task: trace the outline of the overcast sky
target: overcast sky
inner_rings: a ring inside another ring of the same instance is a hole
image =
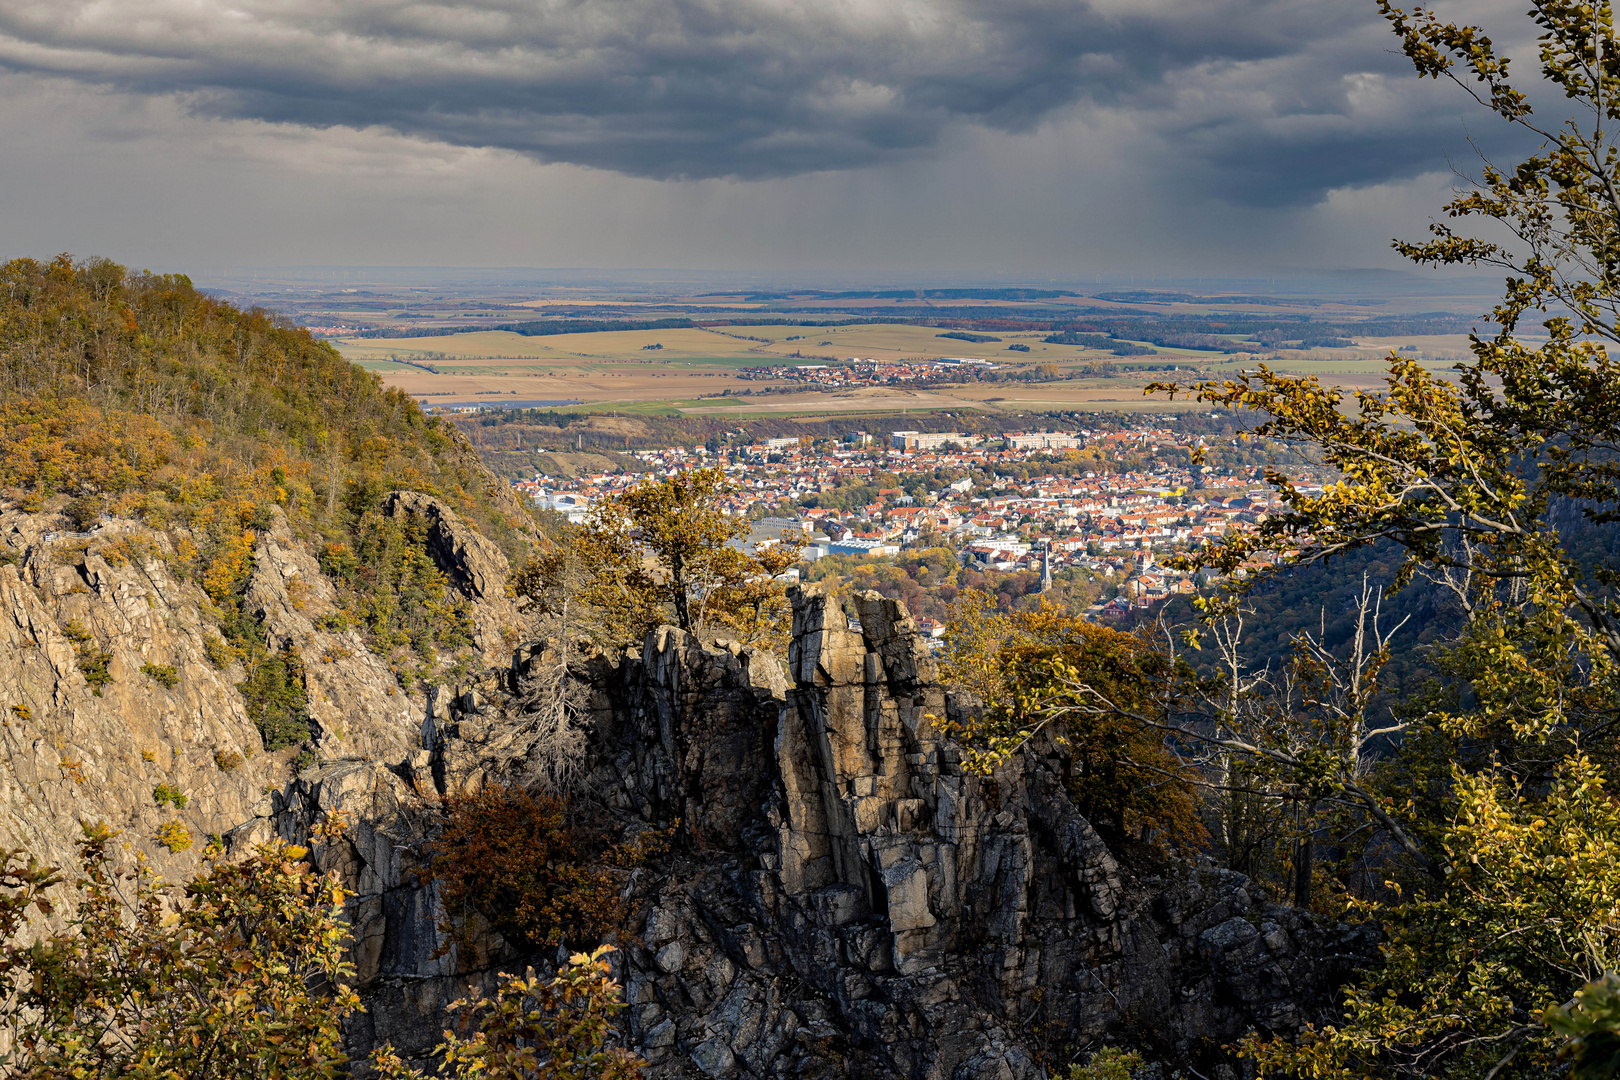
[[[1416,80],[1370,0],[186,0],[0,0],[0,256],[101,253],[142,266],[356,264],[849,270],[1043,276],[1264,274],[1293,268],[1398,266],[1388,239],[1419,234],[1471,157],[1465,133],[1491,146],[1501,126],[1448,84]],[[1463,11],[1512,25],[1516,7],[1498,0],[1468,0]]]

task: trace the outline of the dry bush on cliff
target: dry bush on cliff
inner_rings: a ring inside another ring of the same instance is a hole
[[[0,1075],[17,1080],[180,1078],[187,1080],[319,1080],[351,1074],[343,1043],[343,1022],[362,1007],[352,987],[345,891],[333,876],[313,872],[304,849],[275,841],[232,863],[213,847],[203,873],[177,890],[157,881],[144,865],[119,870],[110,855],[116,833],[86,825],[80,867],[71,874],[39,863],[20,849],[0,855],[0,1022],[10,1046],[0,1057]],[[632,1079],[640,1075],[640,1059],[613,1044],[612,1016],[624,1006],[600,951],[574,958],[553,979],[504,977],[494,998],[456,1002],[462,1033],[447,1032],[436,1051],[449,1075],[535,1080]],[[385,1048],[371,1062],[385,1078],[417,1076]],[[55,931],[28,923],[40,916],[62,918]],[[330,820],[318,832],[330,838],[339,826]]]
[[[466,942],[472,916],[479,916],[516,946],[530,951],[560,944],[591,945],[620,931],[626,912],[619,898],[623,872],[643,864],[666,850],[669,833],[646,833],[628,844],[615,844],[588,829],[563,799],[491,784],[472,794],[447,796],[443,830],[426,848],[425,877],[437,884],[444,909],[444,930],[452,940]]]

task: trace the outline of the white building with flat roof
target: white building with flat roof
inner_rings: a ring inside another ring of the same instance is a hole
[[[894,431],[890,433],[892,448],[907,452],[935,450],[949,443],[953,443],[964,448],[978,445],[983,441],[980,436],[955,432],[940,432]]]
[[[900,545],[882,540],[846,539],[831,542],[828,546],[828,554],[847,554],[871,556],[898,555],[901,550]]]
[[[1037,432],[1033,433],[1012,433],[1004,436],[1009,448],[1014,450],[1059,449],[1079,448],[1084,446],[1084,438],[1068,432]]]

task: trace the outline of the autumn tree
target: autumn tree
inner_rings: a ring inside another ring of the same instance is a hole
[[[746,642],[785,645],[790,614],[783,585],[774,579],[797,562],[804,542],[802,534],[767,538],[749,554],[742,543],[752,529],[746,517],[727,514],[719,504],[736,490],[720,467],[695,470],[644,484],[597,504],[586,522],[561,537],[555,550],[538,556],[514,578],[514,587],[544,611],[558,614],[574,604],[591,612],[575,614],[575,626],[585,623],[598,639],[618,644],[639,642],[655,627],[666,622],[698,636],[719,629]]]
[[[554,978],[539,978],[531,968],[522,977],[501,973],[496,994],[460,999],[449,1007],[459,1030],[446,1030],[433,1056],[438,1059],[434,1075],[455,1080],[640,1080],[645,1062],[615,1042],[611,1018],[624,1007],[605,957],[614,950],[605,946],[589,954],[574,954]],[[423,1080],[423,1074],[388,1050],[373,1057],[380,1080]]]
[[[477,917],[520,947],[530,951],[566,942],[577,945],[600,941],[623,917],[618,901],[619,883],[595,861],[577,821],[568,821],[567,805],[557,797],[531,795],[519,789],[490,784],[475,792],[446,798],[442,831],[425,849],[424,878],[435,883],[442,903],[443,929],[451,940],[458,940]]]
[[[963,594],[948,625],[942,675],[947,684],[972,695],[983,705],[980,714],[959,723],[944,721],[947,732],[963,743],[965,768],[985,774],[1043,733],[1069,756],[1068,789],[1083,813],[1113,838],[1148,838],[1186,846],[1203,840],[1194,773],[1182,763],[1160,729],[1148,717],[1172,666],[1150,637],[1120,632],[1044,604],[1033,611],[1001,613],[987,594],[970,589]],[[1097,710],[1071,692],[1074,684],[1090,687],[1115,705]]]
[[[0,1022],[10,1039],[0,1070],[18,1079],[186,1076],[189,1080],[340,1076],[345,1070],[341,1024],[360,1004],[346,982],[354,972],[346,957],[345,892],[334,878],[316,875],[304,860],[306,850],[276,842],[259,847],[245,862],[227,862],[216,845],[204,872],[184,887],[175,903],[144,862],[123,870],[114,864],[113,831],[87,824],[76,873],[44,866],[21,850],[6,852],[0,870],[0,993]],[[61,929],[27,931],[29,918],[61,913]]]
[[[20,848],[0,853],[0,1026],[6,1037],[0,1074],[16,1080],[318,1080],[349,1075],[355,1070],[343,1044],[343,1022],[362,1008],[351,983],[349,896],[335,875],[314,872],[306,848],[273,841],[232,862],[213,844],[202,873],[178,888],[158,880],[144,862],[121,868],[115,860],[115,833],[100,825],[85,825],[78,868],[70,872],[40,862]],[[624,1006],[601,949],[574,957],[554,977],[502,976],[494,995],[455,1002],[449,1011],[461,1021],[434,1051],[448,1076],[529,1080],[634,1080],[643,1062],[617,1044],[611,1018]],[[401,1079],[418,1075],[385,1048],[369,1062],[382,1076]],[[316,842],[329,842],[342,824],[331,818],[317,830]]]
[[[1472,336],[1471,359],[1443,378],[1412,359],[1392,355],[1384,390],[1347,395],[1335,387],[1259,367],[1230,380],[1158,389],[1266,417],[1256,434],[1308,448],[1343,476],[1319,494],[1303,491],[1278,471],[1268,474],[1290,509],[1211,551],[1208,562],[1230,573],[1257,551],[1296,552],[1294,563],[1319,562],[1372,544],[1395,545],[1406,557],[1394,587],[1424,579],[1461,611],[1461,632],[1436,658],[1445,682],[1433,695],[1403,703],[1411,722],[1387,768],[1425,778],[1419,785],[1373,793],[1371,826],[1401,843],[1423,874],[1402,879],[1398,859],[1386,868],[1403,889],[1351,898],[1354,910],[1385,924],[1385,963],[1350,988],[1342,1021],[1309,1033],[1299,1043],[1253,1038],[1245,1049],[1268,1075],[1509,1078],[1551,1076],[1568,1050],[1582,1075],[1613,1075],[1616,1065],[1613,1012],[1600,991],[1620,955],[1620,846],[1613,787],[1620,651],[1620,568],[1601,557],[1579,562],[1563,543],[1558,522],[1580,517],[1603,527],[1620,520],[1620,376],[1608,348],[1620,340],[1620,164],[1611,131],[1620,118],[1620,53],[1609,4],[1531,3],[1541,80],[1581,111],[1566,123],[1545,123],[1485,29],[1379,2],[1419,75],[1451,81],[1539,146],[1509,167],[1486,163],[1477,185],[1454,198],[1427,241],[1396,246],[1419,263],[1494,267],[1508,273],[1506,292],[1491,314],[1496,332]],[[1543,346],[1519,339],[1522,320],[1548,312]],[[1467,235],[1469,221],[1497,228],[1497,236]],[[1349,790],[1326,774],[1326,794]]]

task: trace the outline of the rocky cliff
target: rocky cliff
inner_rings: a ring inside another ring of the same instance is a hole
[[[0,804],[0,847],[21,847],[61,865],[73,862],[82,820],[108,820],[171,881],[193,874],[207,840],[274,812],[272,794],[285,798],[298,746],[267,754],[238,687],[245,675],[239,663],[210,660],[207,642],[219,638],[218,616],[199,584],[175,576],[174,536],[130,520],[104,520],[81,534],[59,514],[0,506]],[[407,692],[355,631],[320,630],[322,617],[335,610],[336,594],[308,545],[293,536],[278,511],[256,539],[244,606],[262,625],[271,650],[292,643],[301,655],[313,738],[306,755],[318,760],[400,762],[422,745],[422,726],[436,687]],[[486,662],[510,666],[512,653],[503,641],[523,619],[499,587],[508,569],[501,552],[436,500],[414,493],[394,493],[388,512],[424,514],[445,574],[472,606]],[[160,787],[184,797],[157,800]]]
[[[788,664],[726,642],[700,642],[666,626],[637,655],[589,655],[576,674],[589,686],[593,719],[589,775],[580,795],[630,830],[679,825],[677,852],[665,873],[637,875],[626,890],[636,916],[619,961],[629,1003],[624,1034],[654,1065],[653,1076],[1032,1078],[1085,1047],[1123,1038],[1162,1062],[1215,1075],[1230,1066],[1219,1047],[1251,1028],[1290,1032],[1329,1009],[1334,988],[1371,950],[1365,934],[1268,903],[1240,875],[1210,867],[1182,867],[1145,880],[1127,873],[1065,795],[1063,755],[1048,745],[1024,754],[987,779],[964,775],[955,749],[935,733],[932,719],[962,707],[940,688],[933,663],[903,608],[874,594],[855,597],[860,631],[829,598],[807,589],[794,595],[794,636]],[[303,836],[322,811],[338,808],[358,825],[347,842],[318,856],[354,881],[364,983],[373,1008],[353,1033],[357,1050],[382,1040],[419,1053],[437,1036],[441,1003],[495,967],[525,962],[492,934],[473,957],[439,952],[433,895],[411,873],[431,825],[432,796],[521,773],[528,751],[522,718],[502,715],[499,678],[482,687],[435,694],[419,747],[400,762],[343,762],[304,772],[268,818],[243,827],[240,837]]]
[[[636,871],[625,887],[633,921],[618,957],[628,999],[623,1035],[653,1063],[653,1077],[1035,1078],[1103,1039],[1138,1044],[1153,1059],[1212,1079],[1230,1066],[1219,1047],[1250,1028],[1289,1032],[1330,1008],[1333,988],[1371,953],[1365,934],[1268,903],[1241,876],[1209,866],[1172,868],[1148,878],[1125,870],[1065,794],[1066,759],[1055,747],[1035,745],[988,778],[967,775],[932,720],[968,707],[947,694],[907,612],[873,593],[853,598],[859,630],[839,603],[809,588],[795,592],[789,660],[663,627],[636,653],[584,652],[570,670],[588,699],[590,746],[578,805],[623,831],[676,828],[673,853],[656,871]],[[414,873],[445,794],[524,777],[541,733],[517,703],[520,679],[546,648],[534,642],[506,651],[523,620],[502,589],[507,567],[499,552],[430,498],[397,492],[384,511],[424,515],[430,552],[475,610],[488,671],[466,683],[405,690],[354,633],[320,630],[336,596],[310,551],[277,520],[258,537],[247,601],[275,646],[290,641],[304,654],[316,759],[292,776],[294,750],[265,754],[235,686],[241,674],[209,662],[207,597],[169,572],[162,535],[130,522],[107,522],[89,535],[65,536],[50,514],[3,513],[0,630],[0,842],[66,861],[82,818],[110,819],[172,879],[192,872],[204,837],[219,833],[235,851],[275,835],[302,842],[327,810],[342,812],[349,832],[311,855],[354,889],[355,955],[368,1008],[349,1033],[357,1054],[382,1041],[418,1054],[437,1041],[445,1003],[494,973],[534,961],[489,932],[464,951],[441,938],[435,892]],[[194,839],[190,849],[158,842],[172,824]],[[159,784],[187,795],[183,808],[153,798]]]

